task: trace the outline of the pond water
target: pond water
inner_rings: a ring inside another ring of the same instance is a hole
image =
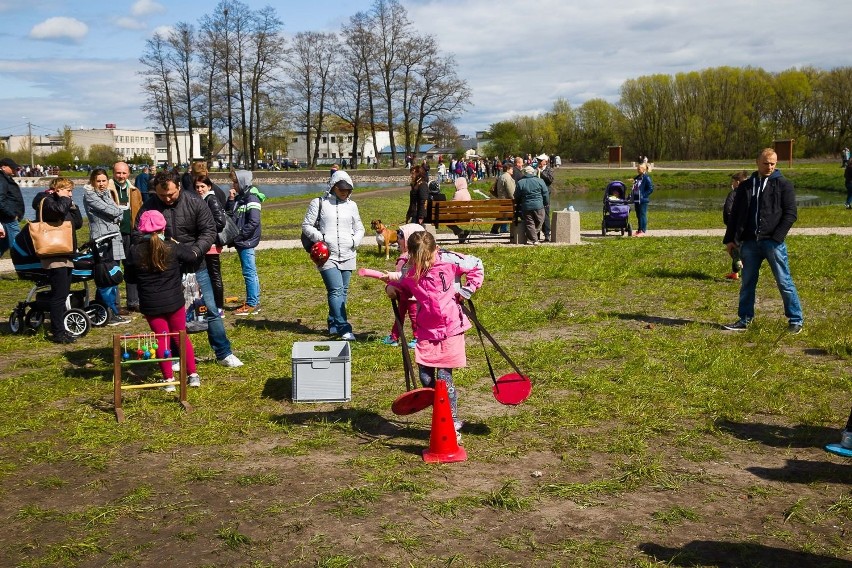
[[[657,209],[696,211],[720,211],[728,192],[728,189],[686,189],[682,190],[658,189],[651,196],[651,207]],[[551,210],[560,210],[570,206],[581,212],[602,212],[603,202],[603,189],[598,192],[571,193],[559,192],[552,196]],[[280,197],[300,195],[317,195],[328,188],[326,183],[313,183],[311,184],[286,184],[258,185],[259,189],[269,197]],[[797,202],[799,206],[841,204],[845,201],[845,194],[813,190],[805,188],[797,188]],[[21,187],[26,207],[26,217],[31,218],[35,217],[31,205],[34,196],[45,188]],[[83,192],[82,188],[77,188],[72,199],[82,208]],[[371,185],[378,187],[398,187],[399,183],[377,183]]]

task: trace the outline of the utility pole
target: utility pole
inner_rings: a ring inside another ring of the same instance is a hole
[[[31,168],[35,166],[34,161],[34,147],[33,149],[34,144],[32,134],[32,125],[30,121],[28,121],[28,132],[30,151],[30,166]]]

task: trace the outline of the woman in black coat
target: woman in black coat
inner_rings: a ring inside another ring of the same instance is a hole
[[[73,254],[61,256],[53,256],[41,259],[42,268],[48,271],[49,282],[51,287],[49,301],[51,341],[61,344],[71,344],[77,339],[65,330],[63,320],[66,310],[66,301],[70,293],[73,264]],[[74,184],[69,178],[58,177],[51,182],[49,189],[35,196],[32,205],[36,213],[36,220],[53,222],[72,221],[73,249],[77,249],[76,231],[82,227],[82,214],[72,199]]]
[[[413,166],[410,170],[411,174],[410,181],[411,186],[409,207],[406,214],[406,223],[416,223],[422,225],[427,215],[427,204],[429,192],[426,173],[422,166]]]

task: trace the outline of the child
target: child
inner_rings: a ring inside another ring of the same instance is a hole
[[[731,189],[725,201],[723,208],[723,220],[727,228],[731,220],[731,211],[733,206],[736,190],[740,183],[749,177],[747,172],[743,170],[732,175]],[[725,278],[731,280],[739,280],[739,274],[742,270],[743,264],[740,258],[739,247],[732,247],[730,254],[732,261],[730,273],[725,275]]]
[[[238,170],[232,174],[232,186],[230,198],[227,205],[227,210],[233,217],[240,232],[233,241],[239,256],[246,287],[246,300],[243,306],[234,311],[235,315],[254,315],[260,312],[260,285],[256,267],[255,250],[261,238],[261,203],[267,197],[252,185],[253,175],[251,171],[243,170]]]
[[[393,279],[398,275],[390,275],[386,292],[390,298],[413,297],[418,303],[416,315],[417,341],[415,348],[415,359],[418,364],[420,381],[426,387],[434,387],[436,379],[444,380],[447,384],[457,439],[461,438],[459,431],[464,423],[458,418],[457,405],[457,396],[452,377],[452,369],[466,366],[464,332],[472,326],[462,311],[460,301],[469,297],[481,286],[483,279],[482,262],[472,257],[464,257],[469,261],[457,263],[449,260],[453,253],[439,251],[433,235],[425,231],[413,232],[408,238],[406,245],[409,255],[407,270],[397,281]],[[466,280],[463,286],[459,279],[463,274]]]
[[[142,242],[131,247],[130,254],[131,261],[126,274],[127,281],[137,284],[140,301],[140,311],[147,320],[152,331],[156,334],[179,332],[186,329],[186,319],[180,263],[196,261],[195,253],[188,246],[172,241],[166,241],[164,233],[166,226],[165,217],[157,210],[143,211],[139,218],[138,229],[143,235]],[[193,346],[187,334],[184,349],[190,387],[200,387],[200,379],[197,373]],[[173,367],[170,361],[160,361],[165,383],[173,381]],[[164,352],[172,342],[178,343],[174,337],[171,342],[158,339],[156,354],[157,359],[164,359]],[[173,393],[176,387],[168,385],[163,389]]]

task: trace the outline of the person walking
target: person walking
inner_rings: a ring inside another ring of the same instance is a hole
[[[331,189],[325,196],[311,200],[302,223],[302,232],[322,253],[313,255],[327,292],[328,309],[327,326],[329,335],[339,335],[343,340],[352,341],[356,339],[348,320],[346,304],[351,275],[357,264],[357,248],[364,236],[364,228],[357,205],[350,199],[353,188],[353,181],[347,172],[341,170],[334,173],[330,181]]]
[[[633,235],[637,237],[645,236],[647,229],[647,213],[650,196],[654,189],[651,177],[647,174],[648,168],[646,160],[637,165],[637,175],[635,176],[632,191],[632,197],[634,201],[637,215],[638,229]]]
[[[527,245],[539,245],[538,236],[542,227],[545,215],[545,209],[549,204],[549,192],[545,183],[537,174],[536,169],[531,166],[525,166],[523,177],[516,183],[515,200],[522,214]]]
[[[407,249],[409,254],[408,269],[400,279],[388,282],[385,293],[392,299],[413,297],[418,305],[416,316],[417,341],[415,347],[415,360],[419,367],[419,378],[423,387],[434,387],[437,379],[446,381],[456,435],[459,441],[463,423],[458,414],[458,395],[453,380],[453,370],[467,366],[464,333],[472,325],[461,309],[461,300],[470,298],[483,282],[482,271],[476,271],[476,266],[482,266],[474,262],[459,264],[443,261],[433,235],[425,230],[410,234],[407,240]],[[465,276],[465,284],[453,285],[460,276]]]
[[[798,292],[791,276],[785,238],[797,218],[797,210],[794,186],[777,168],[777,153],[771,148],[764,148],[757,157],[757,171],[738,186],[731,213],[731,221],[727,228],[723,241],[729,252],[739,245],[743,263],[742,280],[739,298],[738,320],[723,327],[732,331],[742,331],[747,329],[754,317],[755,298],[760,266],[765,259],[770,266],[782,299],[790,333],[797,334],[802,331],[804,320]]]
[[[165,340],[167,334],[186,330],[186,314],[181,273],[181,263],[195,261],[195,254],[190,247],[165,238],[166,219],[159,211],[151,210],[142,212],[138,220],[138,231],[142,236],[141,240],[131,246],[129,268],[125,277],[137,286],[140,303],[140,310],[155,335],[163,335],[164,341],[157,340],[156,354],[163,376],[163,382],[171,382],[175,379],[172,361],[162,361],[165,357],[165,350],[177,345],[184,352],[187,370],[187,384],[191,387],[201,387],[201,382],[197,370],[193,346],[189,334],[185,334],[185,343],[181,346],[177,337]],[[175,385],[166,385],[163,390],[174,393]]]

